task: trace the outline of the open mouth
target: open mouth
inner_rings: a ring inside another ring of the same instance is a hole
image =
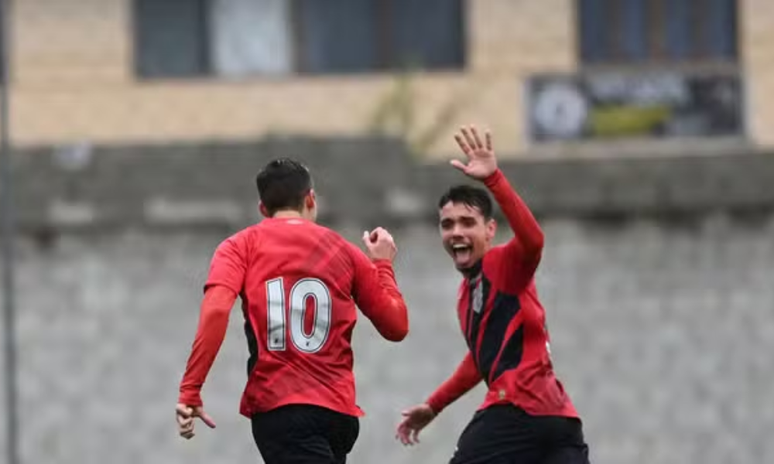
[[[462,244],[454,244],[451,246],[452,254],[453,258],[458,262],[462,261],[463,262],[468,260],[471,256],[472,248],[470,245]]]

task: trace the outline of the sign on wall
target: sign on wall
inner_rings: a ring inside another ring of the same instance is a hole
[[[705,137],[742,135],[744,131],[742,84],[738,75],[695,75],[673,72],[645,73],[602,72],[590,74],[566,75],[536,75],[527,82],[527,104],[529,131],[532,141],[585,140],[634,137],[638,138]]]

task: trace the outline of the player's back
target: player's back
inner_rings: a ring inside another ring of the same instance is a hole
[[[242,401],[241,412],[247,416],[287,404],[314,404],[347,414],[362,415],[355,403],[355,391],[351,336],[357,317],[356,307],[352,296],[355,270],[352,257],[352,246],[334,231],[305,220],[276,218],[266,220],[241,232],[234,237],[244,243],[246,273],[242,294],[245,328],[251,352],[248,385]]]

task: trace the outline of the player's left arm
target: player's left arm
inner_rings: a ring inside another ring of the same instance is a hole
[[[486,132],[483,142],[475,127],[462,128],[460,133],[454,137],[461,149],[468,159],[467,165],[458,160],[453,160],[451,164],[467,175],[484,183],[491,192],[504,214],[514,234],[514,238],[507,243],[503,250],[502,264],[505,268],[503,274],[513,279],[510,286],[516,283],[520,285],[525,284],[531,279],[541,260],[544,243],[544,235],[537,221],[525,203],[512,187],[498,166],[492,144],[491,134]]]
[[[495,199],[502,210],[514,234],[513,238],[504,246],[502,259],[503,271],[512,270],[517,279],[525,284],[534,274],[541,260],[544,246],[544,235],[537,221],[528,207],[511,185],[500,169],[485,179],[484,183],[492,193]]]
[[[364,233],[364,241],[372,257],[372,261],[361,251],[352,244],[347,245],[353,268],[353,299],[364,315],[369,319],[380,334],[387,340],[397,342],[402,341],[407,335],[409,328],[408,312],[406,303],[398,287],[392,264],[396,250],[391,235],[382,229],[378,229],[370,234]]]

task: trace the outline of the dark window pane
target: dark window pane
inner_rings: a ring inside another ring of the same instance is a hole
[[[604,62],[679,61],[687,59],[734,59],[738,56],[737,0],[576,0],[581,59],[585,62]]]
[[[135,63],[137,71],[142,77],[176,77],[201,75],[207,72],[207,40],[205,0],[135,0]]]
[[[708,46],[706,48],[711,57],[716,58],[732,59],[736,57],[736,51],[737,31],[736,24],[737,20],[736,15],[736,0],[709,0],[708,5],[708,26],[706,29]]]
[[[393,67],[412,65],[426,69],[459,68],[463,66],[464,56],[464,32],[463,5],[461,0],[388,0],[391,9],[388,17],[391,23],[392,40],[390,50],[390,62]]]
[[[579,0],[578,5],[579,9],[578,13],[580,38],[581,59],[586,62],[597,62],[609,58],[609,52],[606,46],[606,28],[610,28],[611,24],[605,24],[604,19],[606,16],[604,8],[605,0]]]
[[[665,2],[666,28],[667,39],[666,42],[666,51],[667,57],[675,59],[683,59],[688,58],[691,54],[691,28],[689,26],[691,22],[690,9],[690,4],[693,0],[670,0]]]
[[[300,45],[299,50],[301,71],[315,73],[359,72],[376,69],[379,63],[376,50],[377,28],[376,0],[301,0],[297,2],[298,8]]]
[[[646,0],[619,0],[621,3],[621,28],[622,52],[625,61],[639,61],[647,58],[647,36],[646,23],[647,17]]]

